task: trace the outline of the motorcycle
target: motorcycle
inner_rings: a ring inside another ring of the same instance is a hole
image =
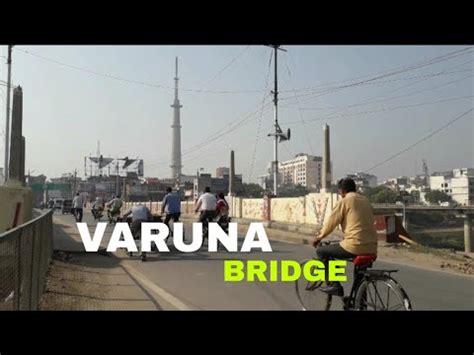
[[[162,222],[162,218],[158,215],[153,215],[155,216],[152,216],[151,222],[156,222],[160,223]],[[133,236],[135,241],[141,241],[141,230],[140,230],[134,235]],[[147,253],[142,251],[140,257],[142,261],[143,262],[147,261]],[[132,217],[128,216],[125,221],[129,226],[130,228],[132,225]],[[152,247],[152,251],[158,251],[158,250],[155,244],[153,242]],[[123,218],[119,217],[118,218],[117,222],[122,222]],[[128,252],[129,257],[133,257],[133,252]],[[152,234],[157,232],[156,231],[152,231]]]
[[[103,216],[103,209],[97,209],[93,208],[91,211],[94,218],[94,220],[100,221]]]
[[[120,210],[115,211],[115,213],[112,213],[110,207],[107,211],[108,218],[109,220],[109,224],[115,224],[121,221],[120,212]]]

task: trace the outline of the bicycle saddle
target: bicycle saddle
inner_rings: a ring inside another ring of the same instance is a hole
[[[369,254],[367,255],[360,255],[356,256],[353,260],[354,265],[359,266],[361,266],[372,263],[373,262],[377,259],[377,255]]]

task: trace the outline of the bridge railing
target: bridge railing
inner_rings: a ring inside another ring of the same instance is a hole
[[[53,242],[52,209],[46,212],[28,222],[15,228],[0,234],[0,310],[37,310],[41,296],[44,290],[46,275],[53,251]]]

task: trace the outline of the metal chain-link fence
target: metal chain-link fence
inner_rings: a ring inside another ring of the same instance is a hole
[[[0,235],[0,310],[37,310],[39,302],[45,286],[46,275],[53,251],[53,237],[52,212],[51,210],[26,223]]]

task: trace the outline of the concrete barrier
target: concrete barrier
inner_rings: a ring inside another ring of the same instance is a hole
[[[7,185],[0,186],[0,233],[4,232],[9,229],[15,227],[14,223],[18,226],[31,220],[33,212],[33,193],[31,189],[20,186],[11,185],[7,184]]]

